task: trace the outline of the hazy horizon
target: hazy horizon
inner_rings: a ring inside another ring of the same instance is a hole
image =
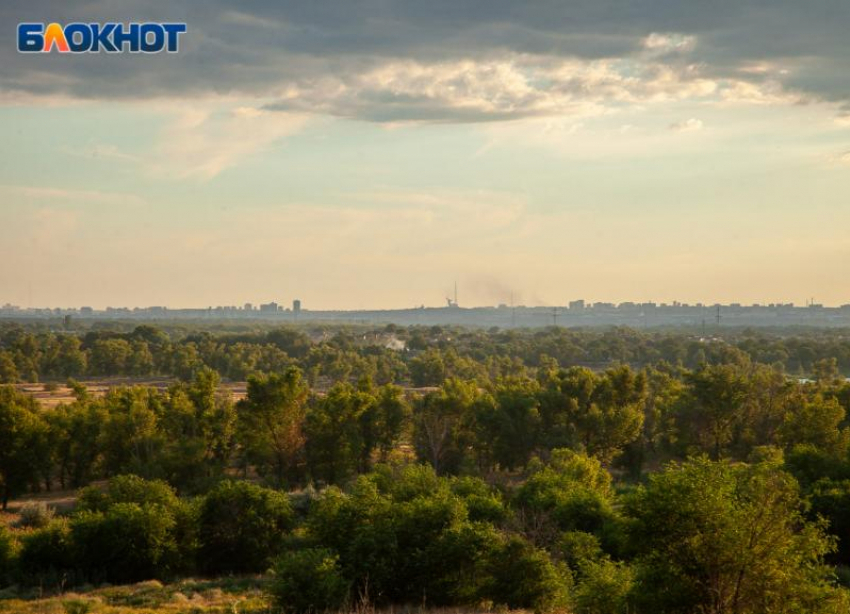
[[[26,306],[210,306],[301,299],[306,309],[404,308],[442,305],[458,280],[461,306],[510,303],[560,306],[570,300],[711,303],[850,303],[846,269],[850,258],[850,76],[846,73],[850,8],[830,2],[742,1],[728,6],[616,0],[559,3],[269,2],[221,4],[121,2],[5,2],[0,38],[0,301]],[[14,24],[25,21],[138,21],[187,21],[178,54],[17,54]]]
[[[677,306],[708,309],[716,306],[727,307],[738,304],[742,307],[790,305],[794,307],[808,307],[812,299],[802,303],[793,301],[769,301],[752,303],[737,301],[696,300],[692,301],[674,299],[669,301],[641,300],[624,299],[617,300],[570,298],[556,303],[532,302],[524,302],[517,299],[520,294],[515,294],[513,304],[510,297],[505,301],[472,301],[465,303],[459,300],[459,308],[464,309],[493,308],[501,306],[523,308],[546,308],[550,307],[567,308],[570,302],[583,299],[586,307],[590,307],[597,303],[619,305],[652,303],[658,306],[672,307]],[[226,302],[215,304],[175,304],[147,303],[131,304],[127,303],[101,304],[86,302],[75,304],[68,303],[46,304],[10,304],[21,309],[78,309],[85,307],[100,311],[110,308],[116,309],[127,308],[132,309],[165,308],[170,310],[197,309],[204,309],[220,307],[234,307],[241,310],[246,304],[250,304],[254,310],[258,310],[261,304],[275,303],[283,310],[292,310],[292,300],[273,297],[256,301]],[[329,305],[310,305],[301,300],[301,309],[305,311],[388,311],[424,308],[429,309],[446,307],[449,294],[440,303],[419,302],[411,304],[390,306],[380,305],[367,305],[352,307]],[[814,305],[826,308],[835,308],[847,306],[850,302],[833,304],[820,302],[814,299]],[[0,309],[8,302],[0,298]]]

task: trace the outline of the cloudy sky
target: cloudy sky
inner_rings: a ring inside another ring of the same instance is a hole
[[[0,303],[37,306],[132,305],[202,306],[300,298],[309,309],[439,305],[457,279],[462,304],[526,303],[560,305],[571,299],[734,302],[850,303],[850,4],[845,0],[527,0],[168,1],[6,0],[0,8]],[[17,22],[186,21],[179,54],[17,54]]]

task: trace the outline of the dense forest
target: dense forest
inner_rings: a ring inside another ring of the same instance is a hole
[[[203,366],[217,371],[223,379],[244,380],[253,373],[281,371],[291,365],[299,366],[311,383],[323,378],[333,381],[356,380],[365,376],[380,384],[390,383],[435,386],[450,377],[487,381],[499,376],[524,374],[549,365],[588,367],[597,370],[616,363],[642,368],[664,362],[694,370],[699,365],[750,362],[770,365],[793,375],[812,376],[824,361],[833,362],[840,372],[850,376],[850,330],[778,329],[774,332],[746,329],[719,329],[707,337],[699,331],[636,330],[628,328],[590,329],[472,329],[455,327],[341,326],[309,327],[235,327],[212,330],[201,324],[156,326],[127,324],[123,331],[117,322],[102,322],[87,330],[73,331],[36,324],[27,326],[9,322],[0,325],[0,383],[28,382],[90,376],[171,376],[188,380]]]
[[[146,325],[123,331],[51,332],[9,324],[0,335],[0,458],[2,504],[51,489],[79,489],[74,510],[60,516],[39,505],[24,506],[14,526],[0,527],[0,583],[55,588],[89,583],[269,572],[269,591],[281,611],[301,613],[345,608],[357,603],[516,608],[583,613],[842,613],[850,611],[850,387],[850,338],[810,330],[784,335],[738,331],[707,338],[676,331],[592,330],[481,330],[398,327],[243,331],[163,330]],[[12,384],[16,381],[68,381],[74,400],[49,409]],[[164,390],[137,383],[94,395],[83,382],[87,376],[172,376]],[[234,402],[221,380],[247,380],[246,397]]]

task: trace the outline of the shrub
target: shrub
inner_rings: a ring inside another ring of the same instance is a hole
[[[494,556],[492,565],[493,585],[491,597],[494,602],[512,608],[532,609],[536,612],[552,610],[565,605],[567,600],[567,591],[572,582],[569,570],[562,564],[555,564],[546,552],[535,547],[519,537],[511,537]]]
[[[100,579],[115,583],[135,582],[149,579],[167,577],[177,564],[179,553],[173,530],[175,526],[175,519],[159,505],[141,506],[135,503],[117,503],[104,512],[83,512],[74,519],[71,526],[75,560],[92,581]]]
[[[28,501],[20,508],[19,515],[18,526],[29,528],[40,528],[45,526],[50,523],[54,516],[54,512],[53,508],[48,507],[46,503],[41,501]]]
[[[12,578],[12,572],[15,560],[16,552],[16,543],[10,531],[4,526],[0,524],[0,586],[4,586],[11,582]]]
[[[199,555],[201,568],[208,573],[237,572],[261,572],[266,570],[273,556],[279,552],[286,536],[293,524],[293,512],[287,497],[282,493],[245,482],[226,481],[221,483],[206,496],[200,505],[198,524]]]
[[[582,580],[573,591],[572,600],[576,614],[625,614],[629,613],[628,600],[629,594],[632,587],[632,570],[624,562],[616,563],[606,558],[596,561],[586,561],[581,566]]]
[[[571,569],[576,570],[580,568],[585,562],[597,560],[602,554],[602,550],[599,539],[595,535],[580,531],[570,531],[562,534],[556,545],[558,551],[562,560],[568,564]]]
[[[508,515],[500,493],[489,486],[481,479],[469,477],[452,478],[451,485],[451,491],[462,498],[467,507],[470,520],[475,521],[500,522],[506,519]]]
[[[178,506],[179,500],[174,490],[167,482],[160,480],[147,480],[135,475],[120,475],[114,477],[110,480],[106,492],[93,486],[82,489],[79,494],[77,508],[81,510],[92,511],[105,511],[111,506],[118,503],[134,503],[141,506],[157,504],[170,511]]]
[[[70,529],[66,520],[56,520],[22,537],[18,561],[18,567],[21,579],[25,583],[47,583],[50,578],[58,578],[74,568],[74,563]]]
[[[284,612],[295,614],[314,612],[334,611],[340,609],[345,603],[349,594],[350,584],[343,576],[338,561],[338,556],[329,549],[321,548],[306,549],[286,552],[278,558],[274,566],[274,578],[269,589],[278,607]]]
[[[582,531],[599,534],[614,518],[610,476],[597,460],[569,450],[554,450],[548,466],[534,460],[529,467],[530,477],[517,492],[517,502],[533,516],[548,517],[554,522],[555,528],[561,531]]]

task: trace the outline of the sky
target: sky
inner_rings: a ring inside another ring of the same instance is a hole
[[[0,302],[28,306],[142,306],[199,307],[300,299],[307,309],[397,308],[444,304],[457,281],[461,306],[497,304],[560,305],[577,298],[593,301],[850,303],[850,4],[844,0],[528,0],[417,0],[205,1],[6,0],[0,10]],[[18,22],[186,21],[188,29],[177,54],[19,54],[15,41]]]

